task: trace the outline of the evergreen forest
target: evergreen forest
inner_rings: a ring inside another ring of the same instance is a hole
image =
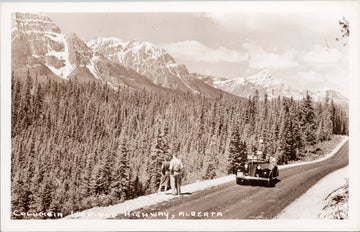
[[[107,206],[140,196],[156,192],[160,178],[160,167],[166,157],[177,152],[184,165],[183,184],[231,174],[248,155],[260,150],[264,153],[276,157],[278,164],[282,164],[300,159],[308,154],[310,147],[317,143],[330,139],[333,134],[348,135],[348,112],[341,107],[335,104],[332,99],[327,99],[323,102],[315,102],[308,94],[300,101],[284,97],[269,99],[267,95],[259,96],[258,92],[246,99],[238,97],[228,98],[222,96],[212,99],[188,93],[144,91],[138,91],[123,87],[116,90],[103,83],[97,82],[80,83],[75,79],[63,82],[51,80],[39,81],[28,73],[27,77],[12,77],[11,90],[11,202],[12,210],[35,212],[62,212],[65,216],[74,212],[97,206]]]

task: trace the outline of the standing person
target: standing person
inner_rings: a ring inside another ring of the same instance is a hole
[[[158,193],[160,193],[163,186],[164,188],[164,192],[166,192],[168,187],[169,187],[170,175],[170,158],[167,157],[163,163],[162,162],[161,172],[162,174],[159,187]]]
[[[173,156],[172,160],[170,162],[170,181],[172,190],[172,194],[175,195],[175,194],[180,195],[181,193],[181,188],[180,190],[182,174],[183,165],[180,159],[177,158],[177,154],[174,153]]]

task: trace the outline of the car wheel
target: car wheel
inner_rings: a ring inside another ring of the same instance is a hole
[[[274,179],[277,179],[279,175],[279,171],[277,167],[276,169],[276,176],[275,174]]]
[[[238,178],[236,178],[236,183],[240,185],[242,185],[242,181],[243,183],[242,179]]]
[[[240,185],[244,185],[245,181],[245,180],[238,178],[236,178],[236,183]]]
[[[274,184],[273,178],[273,174],[271,173],[270,172],[269,177],[267,183],[267,187],[273,187],[273,182]]]

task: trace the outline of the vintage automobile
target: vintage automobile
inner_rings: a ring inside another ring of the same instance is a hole
[[[279,176],[279,171],[276,165],[276,159],[272,158],[264,159],[260,159],[255,156],[248,156],[247,162],[242,163],[237,171],[236,176],[236,183],[241,185],[250,182],[257,183],[261,182],[266,184],[269,188],[275,186],[277,177]]]

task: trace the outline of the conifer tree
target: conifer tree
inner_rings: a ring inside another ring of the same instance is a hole
[[[278,159],[281,163],[287,163],[288,161],[296,158],[295,144],[296,142],[294,139],[293,127],[293,123],[290,117],[289,106],[289,100],[286,98],[284,98],[283,101],[282,113],[280,130],[279,135],[279,139],[277,151]]]
[[[208,179],[212,179],[216,177],[216,172],[215,161],[212,159],[215,157],[210,157],[206,156],[205,167],[205,172],[203,176],[203,179],[207,180]]]
[[[121,183],[121,191],[122,197],[123,199],[127,199],[129,196],[130,191],[129,187],[130,179],[130,169],[128,157],[127,142],[126,138],[123,138],[120,145],[120,153],[121,151],[119,162],[119,176]]]
[[[81,186],[81,192],[82,196],[87,197],[89,197],[91,193],[91,190],[93,190],[91,185],[95,183],[93,181],[91,184],[92,179],[92,175],[94,164],[94,153],[90,152],[90,153],[87,157],[87,163],[81,179],[82,180],[81,183],[80,188]]]
[[[92,175],[90,179],[90,190],[92,195],[99,195],[103,193],[104,192],[103,183],[105,182],[103,173],[102,166],[101,164],[98,164],[94,167]]]
[[[49,206],[49,211],[55,213],[63,213],[64,215],[64,210],[63,206],[65,198],[64,200],[64,197],[65,193],[64,189],[60,188],[56,190],[55,190],[51,200],[51,202]]]
[[[18,210],[18,212],[27,212],[30,208],[30,196],[30,192],[26,183],[24,183],[23,179],[23,175],[21,175],[21,171],[17,171],[16,175],[15,176],[11,185],[11,203],[12,211]],[[21,217],[23,216],[16,216],[12,214],[12,217],[19,219],[23,218]]]
[[[216,156],[216,141],[214,137],[212,137],[211,141],[207,148],[206,149],[204,163],[204,170],[203,179],[211,179],[215,178],[216,174],[217,165],[216,162],[217,157]]]
[[[306,144],[312,145],[317,142],[316,141],[316,134],[315,136],[316,128],[315,117],[312,99],[311,98],[308,92],[307,92],[305,97],[302,102],[301,110],[302,120],[302,124],[301,124]]]
[[[16,81],[14,77],[12,80],[13,85],[12,92],[11,111],[11,134],[12,138],[17,134],[18,134],[20,129],[19,126],[19,113],[21,101],[21,93],[20,95],[21,90],[21,86],[20,81]]]
[[[52,199],[53,199],[54,189],[52,182],[49,176],[46,176],[40,187],[38,191],[40,192],[41,200],[40,208],[38,210],[41,212],[47,212],[50,207]]]
[[[232,125],[231,132],[230,141],[228,149],[228,173],[235,173],[238,167],[239,167],[242,162],[246,161],[247,157],[247,150],[245,142],[242,142],[240,138],[239,130],[238,126],[236,122],[233,122]]]
[[[163,161],[168,153],[169,147],[167,140],[168,130],[167,126],[163,126],[165,127],[161,129],[159,126],[156,130],[155,137],[152,142],[150,157],[150,162],[148,168],[148,174],[149,172],[148,181],[149,184],[148,191],[152,192],[156,190],[158,187],[161,176],[160,169]]]
[[[143,191],[143,187],[141,181],[140,181],[138,173],[136,173],[133,180],[131,180],[130,185],[130,198],[135,198],[144,194]]]

